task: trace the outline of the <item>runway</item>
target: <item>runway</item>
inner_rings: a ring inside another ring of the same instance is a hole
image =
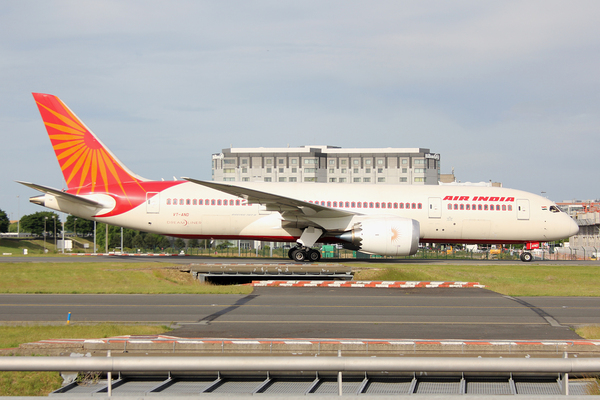
[[[600,324],[600,298],[556,297],[525,297],[513,298],[482,289],[375,289],[321,288],[256,288],[251,295],[18,295],[0,294],[0,323],[26,322],[47,323],[64,323],[70,311],[72,323],[91,322],[147,323],[174,324],[180,327],[168,334],[174,336],[187,337],[256,338],[450,339],[477,340],[575,340],[579,338],[569,327],[584,324]]]

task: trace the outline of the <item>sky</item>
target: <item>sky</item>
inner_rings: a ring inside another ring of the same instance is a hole
[[[599,199],[600,92],[600,1],[442,1],[358,1],[354,0],[252,1],[127,1],[8,0],[0,2],[0,208],[11,217],[46,210],[27,201],[39,193],[14,182],[21,180],[63,189],[64,181],[31,92],[58,95],[128,168],[147,179],[170,179],[183,176],[211,180],[211,155],[229,147],[274,147],[328,145],[355,148],[371,147],[426,148],[441,155],[441,173],[453,171],[460,182],[500,181],[504,186],[541,194],[555,201]]]

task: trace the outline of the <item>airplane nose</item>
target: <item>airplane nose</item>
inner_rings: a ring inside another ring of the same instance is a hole
[[[576,235],[579,231],[579,227],[575,220],[569,216],[565,216],[569,219],[565,222],[565,228],[564,230],[566,235],[569,237]]]

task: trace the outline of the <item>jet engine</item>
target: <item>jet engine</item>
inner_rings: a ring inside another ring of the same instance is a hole
[[[408,255],[412,255],[417,253],[420,234],[420,225],[418,221],[412,219],[393,217],[387,218],[375,218],[367,219],[357,223],[352,230],[343,233],[337,237],[345,242],[344,247],[355,250],[359,250],[365,253],[381,255],[397,256]]]

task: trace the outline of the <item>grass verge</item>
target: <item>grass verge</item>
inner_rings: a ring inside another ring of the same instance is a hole
[[[600,284],[600,267],[594,266],[536,265],[441,265],[406,264],[387,266],[373,266],[369,264],[351,264],[356,268],[362,268],[354,275],[354,280],[418,281],[459,281],[478,282],[486,286],[490,290],[507,295],[516,296],[600,296],[598,288]]]
[[[125,335],[147,335],[168,332],[169,328],[165,326],[128,325],[100,324],[93,325],[45,326],[38,325],[30,326],[0,326],[0,348],[16,347],[23,343],[28,343],[51,338],[100,338]],[[63,379],[58,372],[9,372],[1,371],[0,376],[0,396],[45,396],[61,387]]]
[[[600,339],[600,326],[594,325],[589,325],[591,326],[586,326],[578,328],[575,331],[578,335],[584,338],[589,339]]]
[[[0,293],[51,293],[74,294],[246,294],[252,293],[252,287],[246,286],[226,286],[202,284],[188,273],[168,268],[168,264],[144,263],[121,263],[117,262],[95,263],[76,262],[56,263],[49,263],[42,260],[36,262],[20,263],[0,262]]]

